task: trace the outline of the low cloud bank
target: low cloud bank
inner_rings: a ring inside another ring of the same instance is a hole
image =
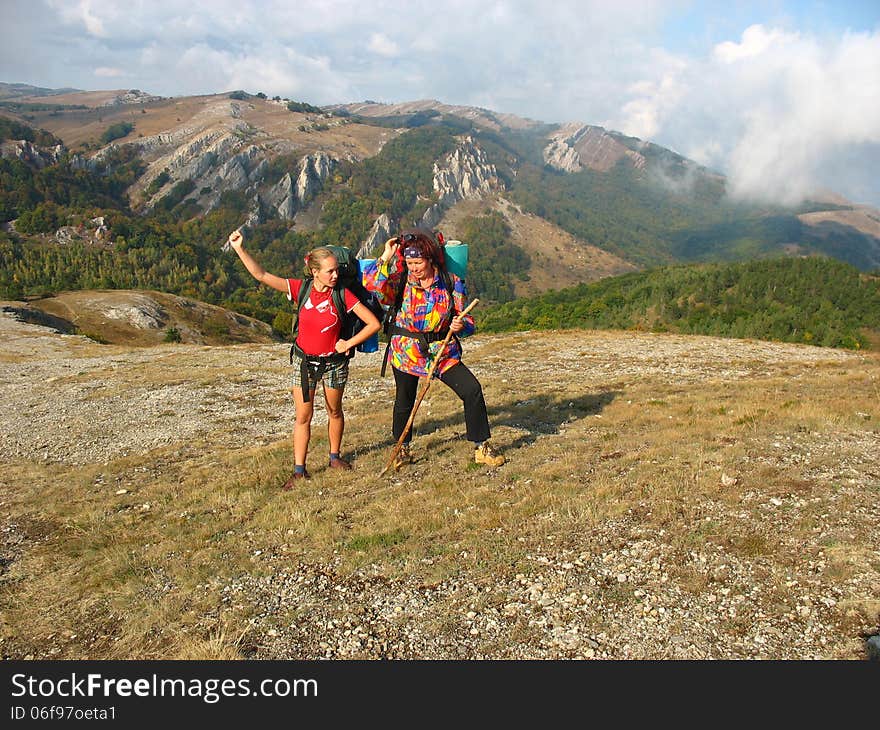
[[[820,188],[833,188],[858,202],[880,203],[880,183],[875,172],[880,164],[880,33],[848,33],[830,42],[819,43],[817,38],[754,25],[744,31],[740,41],[719,43],[708,59],[668,68],[661,80],[630,88],[635,97],[626,105],[620,123],[626,133],[651,138],[707,166],[726,172],[732,197],[793,204],[816,193]]]

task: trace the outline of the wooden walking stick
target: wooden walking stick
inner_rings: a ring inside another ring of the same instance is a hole
[[[404,441],[412,426],[417,411],[420,405],[432,383],[434,371],[453,333],[450,329],[437,352],[436,356],[433,360],[430,366],[426,376],[427,381],[416,401],[404,429],[399,438],[388,461],[378,476],[383,476],[389,468],[398,454],[402,446]],[[479,299],[475,299],[457,316],[465,316],[479,301]]]

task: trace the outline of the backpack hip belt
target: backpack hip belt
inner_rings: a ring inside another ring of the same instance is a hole
[[[309,366],[314,366],[316,373],[316,381],[320,381],[328,366],[340,363],[350,359],[345,353],[336,353],[332,355],[324,356],[317,356],[305,354],[295,342],[291,347],[290,354],[290,361],[292,365],[294,355],[300,359],[300,376],[304,402],[309,402]]]
[[[406,329],[395,325],[390,325],[387,330],[389,337],[380,373],[380,377],[384,377],[391,345],[391,337],[396,335],[409,337],[417,340],[420,353],[426,358],[430,356],[429,344],[435,342],[442,341],[446,336],[449,330],[448,326],[436,331],[419,331]],[[457,343],[459,339],[454,336]]]

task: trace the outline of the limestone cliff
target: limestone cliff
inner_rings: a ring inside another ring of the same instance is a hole
[[[47,147],[35,145],[27,140],[11,140],[0,142],[0,158],[14,158],[37,168],[42,168],[58,161],[65,150],[63,145]]]
[[[325,152],[319,151],[302,157],[296,177],[286,172],[279,182],[267,189],[264,185],[272,152],[263,145],[243,141],[242,126],[235,127],[232,131],[209,130],[178,146],[177,139],[160,136],[143,142],[143,148],[155,152],[163,148],[170,149],[166,154],[160,154],[150,168],[152,174],[141,181],[145,188],[163,172],[169,180],[143,206],[148,210],[180,181],[191,180],[194,184],[193,193],[189,196],[198,202],[204,210],[210,210],[217,205],[223,193],[229,191],[242,191],[249,195],[259,208],[260,201],[282,218],[289,220],[321,190],[325,181],[338,161]]]
[[[302,157],[295,181],[290,172],[285,173],[281,180],[262,195],[263,202],[283,219],[292,220],[297,212],[307,205],[320,191],[338,161],[323,151]]]
[[[437,224],[446,210],[458,201],[469,199],[477,199],[496,191],[505,189],[494,165],[488,159],[484,151],[478,146],[473,137],[467,136],[461,142],[458,147],[441,160],[434,163],[433,188],[438,201],[426,210],[420,221],[420,225],[431,228]]]
[[[382,214],[375,222],[370,232],[365,240],[361,245],[357,253],[357,258],[362,259],[368,259],[374,257],[381,252],[385,242],[389,238],[396,232],[396,228],[391,221],[387,214]]]
[[[574,123],[561,126],[557,131],[549,136],[548,143],[544,149],[543,156],[545,163],[557,169],[567,172],[577,172],[586,168],[602,172],[608,171],[622,158],[627,158],[634,168],[641,169],[645,167],[646,160],[641,154],[626,147],[600,127]]]

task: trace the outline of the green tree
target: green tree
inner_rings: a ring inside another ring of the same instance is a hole
[[[108,144],[114,140],[127,136],[134,128],[134,124],[127,122],[121,122],[112,125],[102,134],[100,139],[101,143],[105,145]]]

